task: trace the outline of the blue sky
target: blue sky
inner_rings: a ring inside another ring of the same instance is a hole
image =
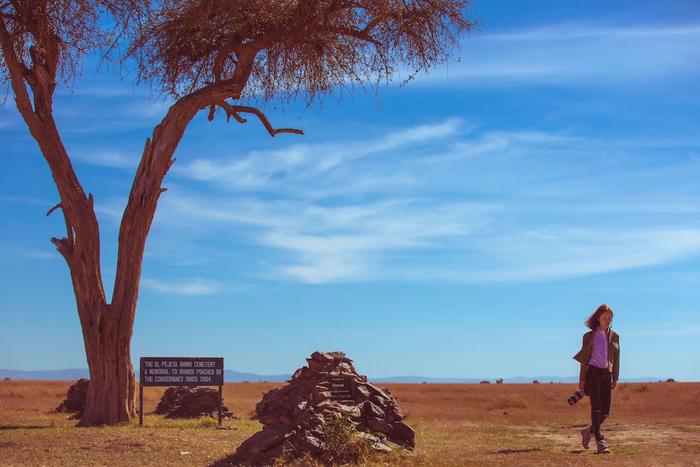
[[[303,128],[307,135],[280,135],[272,139],[254,118],[244,125],[197,117],[182,140],[148,240],[132,348],[133,361],[144,355],[223,356],[229,369],[267,374],[293,372],[313,350],[344,350],[368,376],[509,377],[519,375],[573,375],[584,319],[602,302],[616,310],[613,325],[621,335],[621,379],[648,376],[700,381],[700,131],[700,3],[693,1],[528,1],[480,2],[473,2],[470,17],[480,19],[478,30],[464,39],[454,61],[402,87],[392,84],[327,99],[307,109],[303,102],[271,103],[265,111],[275,126]],[[0,311],[1,317],[0,368],[51,369],[87,366],[67,267],[48,239],[64,234],[61,214],[44,215],[59,200],[47,166],[9,99],[0,110],[0,141],[5,169],[0,174]],[[127,76],[121,79],[104,67],[98,74],[88,65],[72,87],[59,89],[54,114],[85,190],[93,193],[102,230],[104,274],[108,297],[113,283],[118,225],[144,141],[170,105]]]

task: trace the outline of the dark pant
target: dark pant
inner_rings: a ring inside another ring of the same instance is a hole
[[[591,433],[593,433],[597,440],[603,439],[600,427],[604,420],[609,416],[611,401],[611,386],[612,382],[611,373],[606,369],[588,366],[586,373],[586,391],[590,397],[591,409]]]

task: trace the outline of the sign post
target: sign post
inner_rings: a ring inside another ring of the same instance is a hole
[[[224,381],[224,363],[222,357],[140,357],[139,425],[143,426],[143,386],[219,386],[219,405],[218,424],[222,425],[222,393]]]

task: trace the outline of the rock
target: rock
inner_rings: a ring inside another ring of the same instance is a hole
[[[359,406],[363,415],[367,418],[379,418],[381,419],[385,418],[385,412],[379,406],[374,403],[370,401],[363,401]]]
[[[270,428],[268,429],[264,429],[256,433],[241,444],[240,449],[245,447],[253,453],[258,453],[282,442],[286,437],[286,431],[279,429]]]
[[[317,351],[313,353],[312,352],[311,359],[317,362],[322,364],[331,363],[334,361],[334,357],[327,353]]]
[[[263,430],[257,433],[240,445],[232,459],[233,464],[257,465],[278,462],[277,457],[284,454],[286,462],[308,454],[322,463],[328,459],[335,459],[339,435],[342,445],[352,446],[363,442],[377,452],[388,452],[392,450],[386,443],[390,441],[406,448],[413,448],[415,435],[412,429],[405,424],[396,400],[388,390],[368,383],[366,376],[358,375],[351,362],[342,352],[316,352],[306,359],[308,365],[297,370],[285,385],[267,392],[256,406],[256,417],[264,426]]]
[[[388,433],[394,429],[392,425],[380,419],[369,419],[366,424],[371,428],[382,433]]]
[[[373,449],[380,452],[388,453],[392,451],[392,449],[388,446],[380,442],[379,442],[371,444],[371,448]]]
[[[370,433],[359,431],[356,435],[366,440],[371,443],[376,443],[381,441],[380,438]]]
[[[310,433],[306,433],[306,434],[298,439],[297,444],[301,449],[306,451],[311,452],[315,454],[319,454],[323,453],[327,449],[327,445],[321,440],[315,436]]]
[[[71,418],[80,418],[85,408],[89,384],[89,380],[82,378],[68,388],[66,399],[56,407],[55,412],[71,413],[75,414]]]
[[[413,429],[409,426],[402,422],[397,422],[393,424],[392,430],[388,434],[389,439],[393,441],[398,444],[407,446],[412,448],[415,447],[415,433]]]
[[[218,418],[219,408],[219,396],[218,391],[210,388],[194,387],[168,387],[164,393],[155,410],[155,414],[160,414],[172,419],[183,418],[196,418],[205,416]],[[222,418],[235,418],[228,408],[222,405]]]
[[[357,385],[355,390],[356,396],[356,401],[359,397],[360,400],[365,400],[369,398],[370,397],[370,393],[368,389],[361,385]],[[356,383],[357,384],[357,380]]]

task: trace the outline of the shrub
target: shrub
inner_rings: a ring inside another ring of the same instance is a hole
[[[503,379],[501,378],[499,378],[496,380],[496,384],[501,384],[503,383]]]
[[[676,382],[674,378],[668,378],[666,381],[666,382],[671,383],[672,383]]]
[[[355,428],[349,418],[345,417],[341,417],[324,423],[323,428],[323,437],[328,449],[321,456],[321,461],[325,464],[336,465],[349,464],[365,464],[373,451],[369,441],[361,437],[357,436]]]
[[[480,380],[480,384],[490,384],[490,381],[486,380],[482,380],[481,382]]]
[[[634,391],[639,393],[648,392],[649,390],[648,386],[645,384],[641,384],[643,385],[634,388]]]
[[[533,384],[537,384],[541,383],[539,381],[535,379],[535,380],[532,381]]]

